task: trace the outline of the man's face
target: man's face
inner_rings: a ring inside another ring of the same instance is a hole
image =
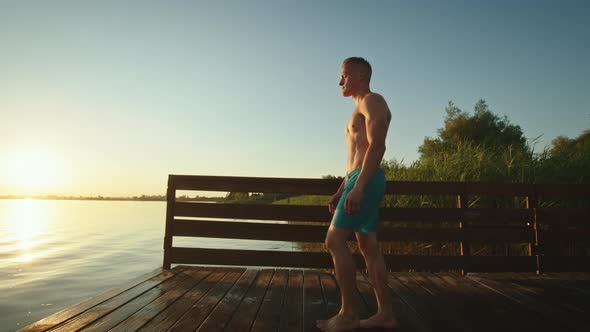
[[[357,66],[352,65],[344,63],[341,70],[341,75],[339,84],[341,87],[342,95],[346,97],[351,96],[358,89],[360,77],[360,73]]]

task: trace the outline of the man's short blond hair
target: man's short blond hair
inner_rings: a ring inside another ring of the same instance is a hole
[[[359,65],[363,67],[366,71],[367,77],[367,81],[370,81],[372,73],[372,68],[369,62],[365,59],[361,57],[350,57],[346,59],[345,59],[343,63],[344,64],[348,64]]]

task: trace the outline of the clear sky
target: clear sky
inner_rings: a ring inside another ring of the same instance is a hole
[[[397,159],[409,163],[418,158],[417,149],[426,136],[434,136],[443,123],[447,101],[452,100],[462,109],[471,111],[478,98],[486,99],[492,111],[521,126],[528,139],[543,135],[537,146],[538,151],[559,135],[575,137],[590,126],[590,110],[585,99],[590,87],[590,2],[586,1],[107,1],[48,1],[0,0],[0,194],[129,195],[164,193],[168,174],[189,174],[288,177],[320,177],[327,174],[344,175],[347,166],[344,127],[355,103],[341,96],[338,85],[341,61],[348,56],[363,56],[373,65],[372,89],[387,98],[393,117],[387,140],[386,160]]]

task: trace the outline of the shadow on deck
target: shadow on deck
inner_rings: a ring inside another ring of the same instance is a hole
[[[314,320],[326,318],[336,313],[340,306],[339,291],[332,273],[313,269],[269,269],[178,265],[170,270],[158,269],[115,289],[68,308],[28,326],[21,331],[296,331],[316,331]],[[537,275],[533,273],[472,273],[465,276],[447,273],[415,273],[389,272],[388,282],[392,296],[394,313],[399,323],[398,331],[590,331],[590,273],[568,273]],[[357,283],[361,318],[365,318],[376,311],[376,304],[372,289],[363,274],[357,274]]]

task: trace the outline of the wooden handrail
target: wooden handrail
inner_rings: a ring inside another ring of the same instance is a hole
[[[590,184],[531,184],[509,183],[466,182],[418,181],[387,181],[386,194],[425,195],[435,194],[440,195],[458,195],[462,193],[466,195],[489,195],[528,196],[536,190],[538,195],[545,197],[563,197],[590,196]],[[271,193],[319,195],[331,195],[337,190],[342,180],[336,179],[281,178],[260,177],[208,176],[194,175],[169,175],[169,179],[173,184],[175,190],[224,191]]]

